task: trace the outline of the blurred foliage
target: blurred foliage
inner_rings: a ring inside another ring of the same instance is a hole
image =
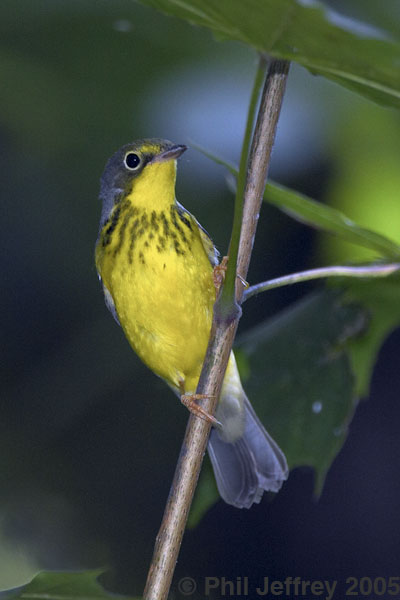
[[[13,543],[8,540],[6,536],[2,535],[0,539],[0,556],[1,572],[2,576],[1,585],[2,588],[9,588],[16,584],[15,582],[27,581],[35,575],[39,569],[39,566],[32,555],[30,555]]]
[[[39,600],[48,600],[52,599],[63,600],[68,600],[72,597],[100,600],[111,597],[103,590],[97,581],[97,578],[102,571],[89,571],[84,573],[68,573],[64,572],[42,573],[38,574],[31,582],[17,589],[3,593],[1,597],[7,600],[14,600],[25,598],[35,598]]]
[[[120,145],[134,138],[156,136],[186,142],[191,138],[220,152],[238,154],[255,55],[246,46],[232,42],[217,44],[206,31],[160,15],[129,0],[18,0],[2,0],[0,7],[0,67],[2,74],[0,117],[1,182],[3,213],[0,262],[3,281],[1,300],[1,402],[0,449],[1,513],[0,588],[25,584],[35,569],[92,569],[108,563],[115,570],[106,577],[109,588],[131,594],[141,592],[185,424],[186,414],[169,390],[140,364],[105,308],[93,265],[93,250],[100,207],[97,202],[98,180],[107,157]],[[394,227],[397,205],[386,201],[398,184],[397,114],[386,112],[294,67],[291,72],[272,168],[286,184],[313,198],[329,201],[360,224],[399,240]],[[314,233],[265,204],[248,280],[256,281],[336,258],[325,237],[316,250]],[[177,196],[208,230],[223,253],[229,238],[232,198],[225,185],[223,170],[193,151],[180,162]],[[374,326],[350,342],[352,363],[357,372],[369,362],[360,393],[372,368],[373,354],[361,342],[370,336],[375,353],[388,331],[398,323],[396,302],[398,295],[397,283],[392,279],[384,285],[357,283],[347,289],[351,308],[362,298]],[[337,33],[345,48],[368,48],[365,58],[381,68],[397,49],[397,42],[362,40],[327,21],[322,10],[302,2],[302,18],[314,11],[314,29]],[[258,324],[300,298],[309,286],[266,294],[246,306],[240,329],[259,334]],[[350,386],[330,411],[313,412],[310,397],[306,414],[299,417],[298,432],[330,416],[329,426],[346,423],[350,410]],[[217,519],[220,531],[232,531],[232,517],[246,528],[255,515],[233,513],[226,507]],[[332,363],[344,382],[352,382],[348,354],[340,345]],[[375,211],[367,222],[357,211],[374,187],[382,225],[378,225]],[[266,340],[279,340],[275,320],[289,336],[290,312],[284,312],[265,327]],[[341,322],[346,340],[356,331],[358,309],[350,308]],[[270,427],[290,450],[292,464],[301,464],[278,423]],[[398,34],[394,19],[380,13],[379,26]],[[196,544],[196,565],[211,553],[207,544]],[[374,16],[373,3],[357,3],[360,19],[368,8]],[[385,73],[389,88],[399,75],[390,68]],[[315,300],[303,301],[294,311],[307,310]],[[252,370],[258,357],[250,352],[246,364]],[[275,409],[263,403],[266,419],[271,419]],[[52,576],[47,574],[37,581],[46,588]],[[257,380],[245,382],[251,398]],[[270,379],[271,394],[283,381]],[[210,534],[199,525],[199,537],[204,540]],[[261,383],[254,396],[264,398]],[[303,445],[303,456],[310,456],[309,446]],[[182,554],[181,567],[191,558]],[[81,575],[94,583],[94,574]],[[245,561],[245,547],[237,560]]]
[[[332,153],[335,164],[336,176],[329,187],[326,198],[331,206],[344,212],[365,227],[372,228],[400,244],[400,205],[399,201],[400,175],[398,164],[400,153],[400,117],[397,112],[379,110],[372,105],[363,105],[350,116],[345,115],[343,119],[343,132],[332,139]],[[339,243],[332,238],[320,239],[325,260],[336,262],[346,260],[370,260],[376,258],[376,253],[347,243]]]
[[[360,20],[366,23],[370,23],[374,26],[391,32],[393,36],[398,37],[400,33],[400,6],[397,0],[385,0],[385,11],[381,10],[382,6],[378,3],[374,1],[358,0],[327,0],[326,4],[332,8],[349,17],[356,20]]]

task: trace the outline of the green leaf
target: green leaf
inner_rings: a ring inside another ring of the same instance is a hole
[[[301,222],[323,231],[328,232],[348,242],[354,243],[369,249],[388,259],[396,259],[400,257],[400,246],[393,241],[383,235],[365,228],[361,227],[338,210],[330,206],[321,203],[279,184],[270,181],[266,186],[263,197],[265,201],[275,206],[286,214]],[[233,164],[217,156],[198,145],[192,143],[193,147],[215,162],[227,168],[232,175],[237,176],[238,170]]]
[[[355,395],[354,390],[355,379],[351,367],[348,348],[348,342],[364,330],[367,322],[366,311],[361,307],[344,302],[340,294],[324,291],[310,296],[263,324],[250,331],[239,340],[238,347],[250,366],[251,376],[245,383],[246,392],[261,420],[285,452],[290,468],[301,465],[309,465],[315,468],[317,476],[317,487],[320,491],[327,471],[347,435],[347,426],[354,410]]]
[[[139,0],[144,4],[212,30],[218,38],[240,41],[272,56],[295,61],[307,68],[314,74],[320,74],[378,102],[400,107],[400,71],[398,67],[400,56],[400,44],[392,39],[388,33],[344,17],[335,13],[315,0],[229,0]]]
[[[32,599],[39,600],[109,600],[116,596],[106,592],[98,583],[97,578],[102,572],[101,570],[82,572],[41,572],[29,583],[18,588],[1,592],[0,597],[7,600],[21,599],[26,600]]]
[[[346,292],[345,299],[352,303],[361,303],[369,311],[369,325],[363,335],[355,338],[349,344],[350,356],[354,372],[357,378],[356,383],[356,394],[361,397],[368,394],[370,382],[375,362],[379,351],[384,341],[393,330],[400,325],[400,277],[395,274],[378,283],[370,281],[350,280],[341,284]]]
[[[311,295],[246,333],[238,341],[235,351],[245,390],[263,424],[285,452],[290,469],[303,465],[314,466],[316,473],[317,492],[321,491],[326,473],[346,438],[348,425],[353,414],[356,403],[356,379],[353,373],[349,345],[367,328],[368,312],[358,304],[351,303],[341,292],[326,290]],[[205,481],[201,477],[190,521],[192,527],[218,496],[216,488],[209,485],[209,477],[206,472]]]
[[[318,202],[306,196],[275,183],[268,183],[264,195],[264,199],[298,221],[335,235],[346,241],[351,242],[372,250],[384,257],[395,259],[400,257],[400,246],[388,238],[374,231],[361,227],[338,210]]]

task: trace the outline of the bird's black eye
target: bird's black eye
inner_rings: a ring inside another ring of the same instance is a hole
[[[125,157],[124,161],[126,166],[129,170],[137,170],[140,165],[141,161],[141,157],[137,154],[132,152],[128,152]]]

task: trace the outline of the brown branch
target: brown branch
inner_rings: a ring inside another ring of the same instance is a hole
[[[210,424],[199,418],[190,415],[185,435],[161,526],[157,537],[153,556],[144,593],[144,600],[166,600],[168,595],[183,535],[194,492],[196,487],[210,431]],[[242,277],[246,278],[264,188],[279,115],[283,98],[289,65],[286,61],[272,60],[268,72],[263,92],[251,150],[245,194],[245,201],[237,270]],[[207,396],[202,405],[208,413],[214,414],[234,339],[240,315],[232,321],[217,322],[214,316],[210,339],[197,391]],[[244,286],[239,282],[237,288],[238,302],[240,303]]]

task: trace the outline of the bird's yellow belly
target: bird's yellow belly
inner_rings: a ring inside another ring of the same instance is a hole
[[[209,337],[215,293],[212,275],[212,268],[199,239],[195,235],[180,255],[172,245],[160,251],[155,244],[137,247],[130,256],[123,246],[118,253],[104,256],[102,272],[103,281],[110,292],[114,302],[119,320],[131,345],[143,361],[157,374],[178,390],[181,385],[186,392],[195,392]]]

